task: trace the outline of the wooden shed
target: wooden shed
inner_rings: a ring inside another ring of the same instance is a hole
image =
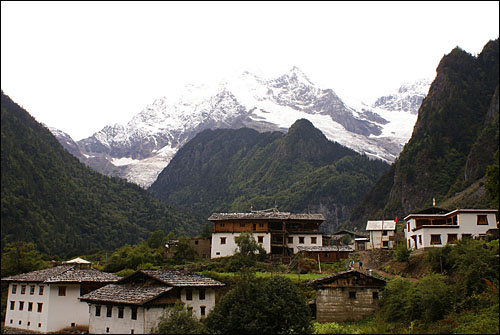
[[[309,282],[308,284],[316,289],[316,318],[318,322],[329,322],[350,321],[359,320],[369,315],[378,309],[378,304],[381,293],[386,283],[383,279],[377,278],[367,273],[356,270],[340,272],[330,276],[316,279]]]

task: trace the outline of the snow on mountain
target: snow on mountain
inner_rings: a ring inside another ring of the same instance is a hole
[[[411,135],[418,108],[429,87],[429,81],[420,81],[402,86],[397,92],[381,98],[371,105],[355,101],[344,102],[330,89],[322,89],[314,85],[300,69],[294,67],[287,73],[272,79],[260,78],[248,72],[221,82],[218,86],[188,85],[176,96],[164,97],[156,100],[124,125],[107,126],[92,136],[77,143],[81,152],[80,159],[93,168],[101,172],[122,177],[145,187],[150,186],[162,170],[170,161],[180,147],[204,129],[249,127],[261,131],[279,130],[284,132],[298,119],[307,118],[330,139],[371,157],[393,162]]]

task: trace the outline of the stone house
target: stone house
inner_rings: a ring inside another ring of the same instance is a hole
[[[76,260],[64,265],[3,278],[2,281],[9,283],[6,309],[5,326],[25,330],[34,331],[42,333],[53,332],[68,327],[89,326],[89,313],[87,304],[80,301],[79,297],[91,291],[117,281],[121,277],[93,269],[88,268],[89,262]]]
[[[157,326],[167,307],[173,306],[177,302],[185,304],[197,318],[205,317],[215,307],[215,290],[226,285],[218,281],[190,272],[171,270],[139,270],[113,284],[107,285],[80,298],[83,302],[88,302],[90,311],[89,332],[99,334],[147,334],[152,332]]]
[[[378,302],[381,297],[381,293],[387,281],[375,277],[369,274],[353,269],[354,270],[345,271],[329,276],[312,280],[308,284],[316,289],[316,320],[319,322],[328,322],[351,321],[359,320],[369,315],[378,309]]]

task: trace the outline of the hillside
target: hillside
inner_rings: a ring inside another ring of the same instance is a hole
[[[286,134],[278,132],[259,133],[253,129],[243,128],[237,130],[225,129],[203,131],[179,150],[168,166],[161,172],[157,180],[149,189],[154,196],[168,203],[187,206],[208,215],[215,211],[248,212],[251,208],[262,209],[277,206],[280,211],[306,212],[322,212],[328,220],[324,229],[332,231],[339,222],[346,220],[351,210],[380,175],[389,166],[380,160],[372,160],[328,139],[307,120],[302,119],[295,122]]]
[[[431,205],[434,197],[441,206],[446,200],[449,205],[484,207],[499,206],[488,195],[484,188],[485,180],[476,185],[485,175],[487,167],[495,163],[495,153],[498,149],[498,94],[499,46],[498,39],[487,43],[480,54],[476,58],[457,47],[442,59],[437,69],[437,75],[425,99],[423,100],[411,139],[405,146],[398,159],[367,194],[361,203],[353,212],[348,226],[363,228],[367,219],[403,217],[410,212]],[[464,192],[471,187],[481,187],[483,190]],[[447,200],[456,197],[461,193],[460,201]],[[471,199],[466,198],[470,193]]]
[[[2,92],[1,97],[1,219],[2,251],[6,243],[18,240],[35,243],[39,250],[50,255],[66,256],[87,253],[93,248],[114,249],[127,243],[136,243],[148,237],[150,232],[160,229],[166,232],[172,231],[178,234],[193,234],[199,231],[203,220],[183,210],[175,210],[164,205],[138,186],[117,178],[112,178],[99,174],[81,163],[64,149],[50,132],[35,120],[23,109]]]

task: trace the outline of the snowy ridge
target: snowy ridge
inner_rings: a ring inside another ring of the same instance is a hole
[[[430,82],[424,80],[401,86],[398,91],[379,99],[371,106],[351,99],[346,105],[331,89],[322,89],[314,85],[300,69],[294,67],[288,72],[276,78],[261,78],[248,72],[223,81],[217,86],[189,85],[176,94],[157,99],[135,116],[125,126],[117,124],[105,127],[94,135],[77,143],[86,164],[101,172],[119,176],[145,187],[149,187],[183,144],[205,129],[250,127],[260,131],[278,130],[285,131],[298,119],[307,118],[330,139],[369,156],[390,162],[394,161],[411,134],[416,118],[415,110],[427,92]]]

